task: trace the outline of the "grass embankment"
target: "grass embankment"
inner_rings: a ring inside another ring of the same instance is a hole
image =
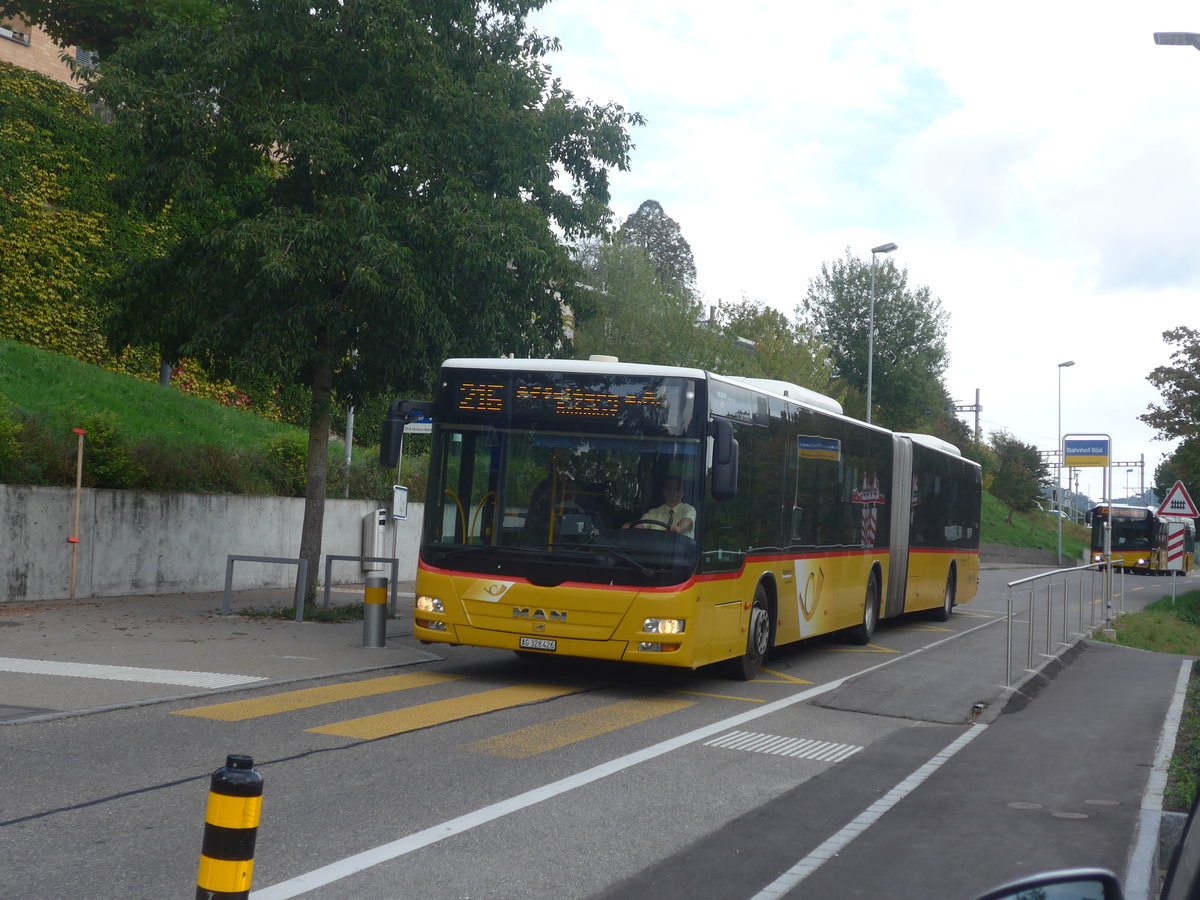
[[[1150,604],[1141,612],[1123,615],[1115,621],[1116,643],[1145,650],[1189,656],[1200,656],[1200,590],[1194,590],[1177,596],[1174,602],[1167,596]],[[1193,667],[1169,772],[1167,787],[1164,796],[1164,809],[1187,813],[1200,785],[1200,667]]]
[[[71,429],[85,428],[83,483],[88,487],[191,493],[214,493],[304,496],[307,429],[186,392],[178,385],[164,386],[8,340],[0,340],[0,482],[49,486],[74,485],[77,440]],[[393,475],[380,468],[374,448],[357,445],[349,472],[344,465],[344,443],[329,441],[328,495],[374,500],[389,497]],[[419,498],[423,479],[412,479],[410,497]]]
[[[981,543],[1034,549],[1057,550],[1057,516],[1036,509],[1028,513],[1013,512],[1009,523],[1010,512],[1007,506],[985,490],[981,510]],[[1065,559],[1080,560],[1084,550],[1090,545],[1090,528],[1063,519],[1062,524],[1062,551]]]

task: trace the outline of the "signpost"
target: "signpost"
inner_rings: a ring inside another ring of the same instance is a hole
[[[1166,516],[1196,518],[1200,514],[1182,482],[1176,481],[1160,505],[1157,515]],[[1182,523],[1172,523],[1168,533],[1167,548],[1167,568],[1172,574],[1172,602],[1175,603],[1177,573],[1183,569],[1186,526]]]

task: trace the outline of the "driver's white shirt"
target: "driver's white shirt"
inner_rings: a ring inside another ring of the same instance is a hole
[[[689,504],[682,502],[673,507],[663,504],[648,511],[640,518],[673,525],[685,519],[691,519],[692,525],[688,530],[679,533],[694,540],[694,524],[696,520],[696,509]]]

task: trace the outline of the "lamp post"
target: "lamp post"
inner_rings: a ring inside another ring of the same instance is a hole
[[[1156,32],[1154,35],[1154,42],[1159,45],[1189,45],[1200,49],[1200,34],[1185,32]]]
[[[1056,474],[1057,485],[1056,489],[1057,551],[1058,566],[1062,564],[1062,516],[1061,512],[1062,474],[1062,469],[1065,462],[1061,421],[1062,417],[1062,370],[1075,364],[1073,360],[1058,364],[1058,468]]]
[[[897,244],[891,242],[872,248],[869,318],[868,343],[868,361],[866,407],[866,421],[869,425],[872,420],[873,359],[873,344],[875,327],[874,323],[875,313],[875,282],[876,260],[877,255],[881,253],[889,253],[897,249]]]

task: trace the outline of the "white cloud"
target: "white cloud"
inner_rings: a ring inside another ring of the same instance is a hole
[[[561,37],[564,50],[550,59],[555,71],[577,95],[642,112],[649,123],[634,133],[633,171],[613,176],[613,206],[618,222],[651,197],[679,222],[695,256],[700,287],[709,301],[746,295],[791,313],[822,263],[891,239],[912,283],[928,285],[951,313],[948,387],[960,403],[971,404],[980,389],[984,430],[1003,428],[1047,450],[1057,441],[1059,361],[1074,359],[1077,365],[1062,372],[1062,427],[1068,433],[1110,433],[1121,462],[1147,456],[1147,479],[1170,445],[1155,441],[1136,417],[1158,398],[1145,376],[1169,357],[1161,332],[1194,321],[1200,270],[1191,224],[1200,194],[1200,54],[1191,48],[1154,46],[1154,30],[1200,30],[1200,10],[1180,0],[1101,7],[1016,0],[1000,8],[940,0],[809,3],[748,2],[727,8],[676,0],[555,0],[533,19],[541,31]]]

